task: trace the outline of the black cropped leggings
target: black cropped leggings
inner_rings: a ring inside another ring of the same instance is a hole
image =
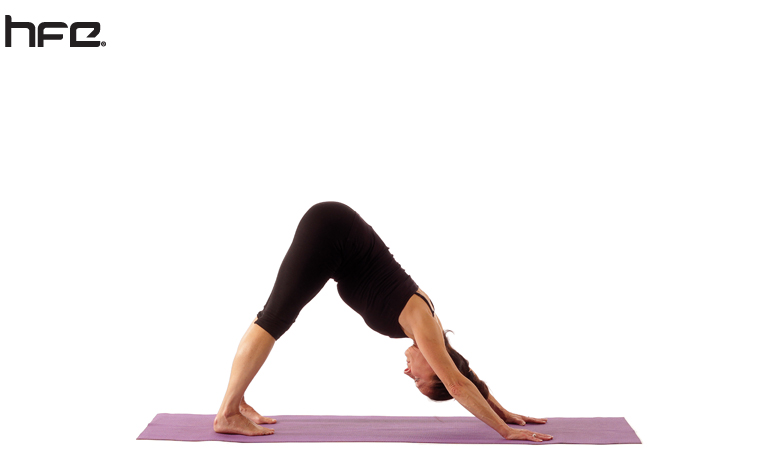
[[[295,321],[299,313],[319,292],[330,278],[338,282],[338,291],[343,300],[363,317],[366,323],[376,331],[392,337],[406,337],[398,323],[398,317],[409,298],[419,288],[394,259],[387,247],[368,224],[350,207],[336,202],[324,202],[315,205],[308,210],[299,223],[291,245],[280,267],[273,289],[263,310],[258,313],[256,323],[277,339],[285,333]]]

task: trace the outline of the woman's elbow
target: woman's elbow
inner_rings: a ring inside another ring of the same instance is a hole
[[[467,382],[458,381],[454,381],[447,384],[446,387],[447,390],[453,398],[457,399],[456,400],[464,394],[466,390],[465,388]]]

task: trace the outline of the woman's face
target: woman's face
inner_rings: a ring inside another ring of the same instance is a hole
[[[416,344],[405,350],[405,355],[407,359],[407,367],[404,373],[414,380],[417,388],[425,395],[425,390],[428,390],[430,384],[435,376],[434,372],[420,351]]]

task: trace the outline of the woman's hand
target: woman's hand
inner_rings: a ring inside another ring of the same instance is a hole
[[[527,424],[525,423],[543,424],[547,422],[547,418],[537,418],[529,417],[504,411],[502,417],[503,420],[507,423],[516,424],[521,426]]]
[[[510,428],[510,430],[504,437],[505,439],[512,440],[525,440],[537,442],[541,442],[552,439],[551,435],[533,432],[532,430],[522,429],[518,429]]]
[[[525,425],[527,423],[543,424],[547,422],[547,418],[534,418],[512,413],[506,410],[495,398],[492,393],[490,393],[487,400],[489,404],[500,418],[506,423],[511,424]]]

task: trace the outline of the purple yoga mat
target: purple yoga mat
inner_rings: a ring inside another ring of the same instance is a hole
[[[179,414],[162,413],[157,415],[137,439],[146,440],[204,441],[248,442],[253,443],[304,442],[397,442],[430,443],[497,444],[641,444],[640,440],[624,418],[548,418],[546,425],[531,424],[524,426],[510,425],[516,428],[524,428],[551,435],[553,439],[542,443],[506,440],[485,424],[474,417],[407,417],[385,416],[275,416],[277,423],[263,426],[276,429],[274,434],[254,437],[238,435],[219,434],[213,431],[212,425],[215,415]]]

